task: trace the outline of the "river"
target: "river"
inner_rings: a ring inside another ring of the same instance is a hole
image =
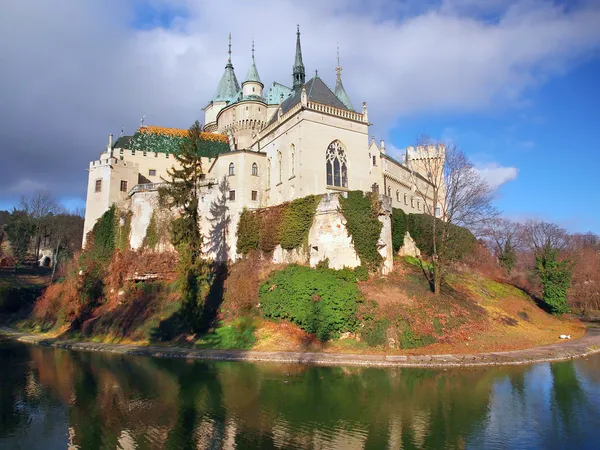
[[[535,365],[441,370],[404,368],[316,367],[298,365],[190,361],[70,351],[22,344],[5,340],[0,342],[0,449],[95,449],[314,448],[371,449],[428,448],[531,448],[550,449],[598,448],[600,440],[600,355],[574,361]]]

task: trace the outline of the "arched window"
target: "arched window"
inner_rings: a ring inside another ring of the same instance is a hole
[[[291,162],[291,177],[294,177],[295,175],[295,147],[292,143],[291,148],[290,154]]]
[[[282,154],[279,150],[277,153],[278,165],[278,182],[281,183],[282,181]]]
[[[326,154],[326,163],[327,185],[348,188],[347,171],[347,162],[345,150],[339,141],[334,141],[328,146]]]
[[[405,192],[404,197],[404,204],[407,205],[408,203],[407,199],[407,195]]]
[[[396,192],[396,199],[399,203],[400,199],[400,194],[398,189]]]
[[[234,164],[233,162],[229,164],[229,175],[231,176],[235,175],[235,169]]]
[[[391,197],[392,191],[392,188],[390,187],[388,187],[388,197],[392,198]]]
[[[256,163],[253,163],[252,166],[252,175],[254,176],[258,176],[258,167]]]

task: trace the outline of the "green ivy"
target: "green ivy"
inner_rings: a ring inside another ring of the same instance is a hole
[[[407,219],[408,231],[419,249],[423,252],[429,255],[433,255],[433,241],[432,220],[437,220],[439,224],[437,228],[438,240],[438,246],[441,240],[443,226],[446,226],[441,220],[425,214],[408,214]],[[445,257],[449,260],[460,260],[472,250],[477,241],[474,235],[468,229],[452,224],[448,224],[448,232],[445,251]]]
[[[245,255],[249,253],[249,252],[258,248],[260,235],[259,232],[259,218],[256,212],[251,211],[244,209],[240,216],[237,229],[237,253]]]
[[[284,210],[279,231],[279,240],[282,248],[290,250],[307,244],[309,231],[312,225],[316,209],[321,197],[314,195],[310,195],[303,198],[297,199],[289,203]]]
[[[392,241],[393,245],[394,253],[397,253],[404,244],[404,239],[407,228],[407,216],[405,212],[401,209],[393,208],[392,211],[391,223],[392,233]]]
[[[259,224],[259,247],[262,252],[267,253],[271,253],[279,244],[279,236],[282,217],[287,204],[277,206],[265,209],[258,212]]]
[[[347,221],[346,225],[349,236],[351,236],[356,251],[363,265],[367,266],[370,270],[374,271],[378,269],[382,262],[382,258],[377,249],[377,243],[379,239],[382,227],[382,223],[378,219],[378,215],[380,207],[379,202],[374,194],[370,193],[365,194],[361,191],[350,191],[347,198],[340,197],[340,203],[342,212]]]
[[[125,223],[121,227],[119,222],[115,225],[118,227],[118,231],[117,248],[121,251],[125,251],[130,249],[130,234],[131,230],[132,212],[128,211],[122,214],[118,214],[114,215],[120,220],[123,219]]]
[[[359,304],[362,300],[360,292],[355,282],[348,281],[336,271],[331,269],[317,270],[302,266],[290,265],[284,269],[273,273],[267,281],[261,286],[259,293],[262,312],[268,317],[287,320],[297,324],[308,333],[314,333],[319,339],[324,340],[336,337],[341,333],[348,331],[354,331],[357,327],[358,321],[356,316]]]
[[[558,250],[546,247],[541,254],[536,257],[536,269],[542,284],[543,300],[549,307],[553,314],[560,314],[567,313],[569,309],[567,303],[567,291],[570,286],[572,273],[573,265],[569,260],[558,260]]]
[[[86,250],[82,255],[87,261],[94,261],[103,264],[108,264],[114,253],[116,246],[116,240],[118,223],[117,220],[118,215],[116,206],[114,204],[97,220],[88,236]]]
[[[154,250],[158,242],[158,236],[157,221],[155,211],[153,211],[150,219],[142,245],[144,248],[148,248]]]

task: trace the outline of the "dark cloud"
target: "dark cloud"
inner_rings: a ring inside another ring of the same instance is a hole
[[[17,198],[20,193],[40,187],[51,189],[57,196],[84,197],[88,162],[98,156],[111,132],[118,134],[122,125],[129,134],[135,130],[143,113],[151,124],[185,127],[202,115],[201,110],[213,93],[226,61],[227,33],[232,30],[234,38],[234,63],[239,80],[244,78],[250,59],[251,39],[256,41],[258,71],[267,86],[273,80],[288,82],[292,68],[296,23],[300,23],[307,71],[312,74],[317,67],[322,78],[333,86],[336,45],[340,43],[344,83],[355,105],[369,101],[369,115],[381,136],[401,115],[437,112],[483,111],[519,101],[526,89],[575,64],[600,46],[600,9],[591,2],[567,11],[549,2],[495,1],[480,14],[494,14],[494,22],[483,20],[479,15],[467,14],[473,2],[466,0],[421,3],[378,0],[367,10],[362,2],[335,0],[320,2],[263,1],[249,2],[221,1],[137,1],[19,0],[0,5],[0,62],[3,66],[0,87],[0,153],[0,203]],[[140,8],[154,8],[161,13],[146,24]]]

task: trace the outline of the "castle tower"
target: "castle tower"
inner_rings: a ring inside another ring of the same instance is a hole
[[[205,131],[216,131],[216,118],[220,110],[226,106],[228,101],[237,94],[240,88],[232,63],[231,56],[231,32],[229,35],[229,40],[228,61],[225,67],[225,70],[218,85],[217,89],[210,102],[204,109],[205,113]]]
[[[296,50],[295,61],[293,69],[293,89],[295,90],[302,87],[305,83],[305,69],[302,58],[299,25],[297,27],[297,35]]]
[[[262,95],[264,86],[260,79],[257,69],[255,61],[255,57],[254,42],[252,44],[252,63],[249,69],[245,80],[242,84],[243,97],[248,98],[255,98],[257,97],[262,98]]]
[[[354,110],[351,101],[344,88],[342,82],[341,75],[342,69],[340,65],[339,48],[338,46],[337,53],[337,65],[336,69],[337,77],[336,84],[334,92],[337,98],[350,110]]]

